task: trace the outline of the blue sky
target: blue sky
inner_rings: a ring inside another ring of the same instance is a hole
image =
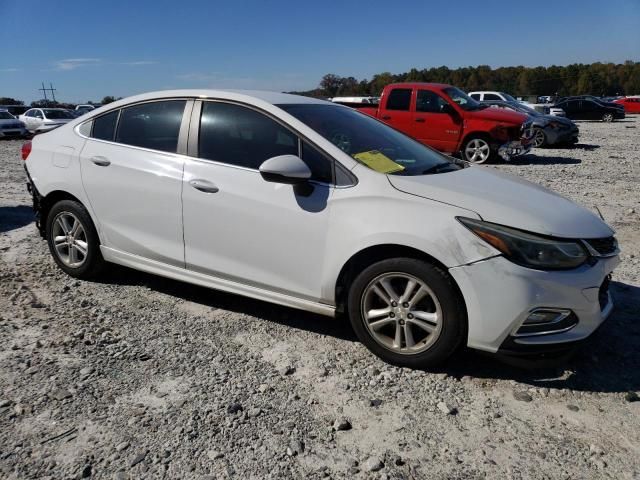
[[[157,89],[214,87],[295,90],[314,88],[325,73],[368,78],[381,71],[399,72],[441,65],[452,67],[485,64],[493,66],[566,64],[578,62],[640,60],[640,0],[525,2],[517,1],[451,2],[351,0],[317,2],[266,0],[204,1],[126,0],[0,0],[0,96],[10,96],[29,101],[43,97],[38,90],[41,81],[54,83],[59,100],[73,102],[101,99],[105,95],[124,96]]]

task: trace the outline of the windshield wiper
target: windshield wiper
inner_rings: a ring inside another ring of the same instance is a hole
[[[443,163],[437,164],[429,168],[422,172],[423,175],[425,175],[439,172],[444,171],[445,167],[447,169],[451,168],[451,171],[456,170],[458,170],[457,166],[454,164],[447,162]]]

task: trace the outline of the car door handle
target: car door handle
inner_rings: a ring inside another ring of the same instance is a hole
[[[189,180],[189,184],[194,188],[200,191],[207,193],[217,193],[220,189],[214,184],[206,180],[198,179]]]
[[[106,158],[102,156],[95,156],[90,159],[95,165],[96,165],[105,167],[110,165],[111,161]]]
[[[414,122],[421,123],[425,123],[425,119],[423,118],[418,118],[414,120],[416,121]]]
[[[380,118],[383,120],[390,120],[391,118],[392,117],[388,115],[384,115]]]

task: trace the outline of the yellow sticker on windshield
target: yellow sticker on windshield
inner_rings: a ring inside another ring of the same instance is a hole
[[[381,173],[385,173],[385,174],[398,172],[404,170],[405,167],[395,162],[377,150],[370,150],[372,151],[363,152],[353,155],[353,157],[366,165],[370,168]]]

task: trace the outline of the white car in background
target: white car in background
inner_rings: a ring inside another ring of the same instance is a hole
[[[561,108],[553,107],[543,104],[532,104],[523,100],[519,100],[506,93],[497,91],[475,91],[468,94],[468,95],[476,100],[483,102],[490,101],[496,101],[517,102],[522,103],[533,108],[543,114],[565,117],[566,116],[565,112]]]
[[[330,316],[345,311],[359,339],[374,353],[392,364],[424,368],[447,359],[461,344],[490,352],[521,354],[564,351],[592,334],[611,312],[613,304],[608,290],[610,274],[619,261],[614,231],[593,213],[544,188],[514,176],[447,157],[371,117],[345,106],[306,97],[269,92],[181,90],[150,93],[120,100],[25,143],[22,153],[41,231],[59,268],[75,278],[95,277],[107,261],[191,283]]]
[[[67,123],[74,119],[75,119],[74,115],[66,109],[56,108],[33,108],[18,117],[25,125],[28,131],[35,134],[49,131]]]
[[[6,110],[0,110],[0,138],[19,138],[27,136],[28,133],[23,122],[22,122]]]

